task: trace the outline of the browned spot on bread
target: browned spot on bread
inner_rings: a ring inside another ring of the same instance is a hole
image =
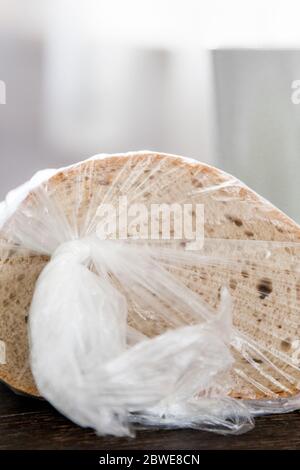
[[[194,187],[199,188],[203,187],[203,183],[196,178],[192,178],[192,183]]]
[[[230,279],[229,285],[232,290],[235,290],[237,285],[237,283],[235,279]]]
[[[248,278],[249,277],[249,273],[247,271],[243,270],[242,269],[241,273],[244,278]]]
[[[245,232],[244,232],[247,237],[253,237],[254,235],[254,233],[253,232],[249,230],[245,230]]]
[[[252,357],[253,361],[259,364],[262,364],[264,362],[259,358],[257,358],[253,357],[253,359]]]
[[[237,217],[235,217],[229,214],[226,214],[225,216],[226,218],[237,226],[239,227],[243,225],[243,223],[241,219]]]
[[[286,352],[291,348],[290,338],[288,338],[286,339],[281,341],[281,349]]]
[[[258,290],[260,295],[258,296],[262,299],[263,299],[269,295],[272,291],[273,287],[272,286],[272,282],[270,279],[266,278],[262,278],[257,285],[257,290]]]

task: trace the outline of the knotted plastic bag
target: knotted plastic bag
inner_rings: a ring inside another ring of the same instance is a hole
[[[224,397],[226,375],[233,363],[229,348],[231,329],[231,306],[228,291],[223,291],[221,310],[216,316],[203,321],[203,314],[210,315],[201,303],[189,302],[189,292],[157,264],[150,249],[112,241],[99,241],[95,236],[84,240],[67,242],[59,246],[37,282],[30,312],[31,363],[34,376],[40,393],[58,409],[78,424],[94,428],[97,432],[118,435],[129,434],[129,421],[183,427],[208,428],[223,432],[240,432],[251,427],[252,421],[246,408],[236,400]],[[160,303],[178,305],[178,314],[182,305],[195,319],[195,326],[179,326],[151,339],[145,338],[136,330],[128,325],[126,299],[111,282],[108,273],[112,274],[128,292],[133,290],[136,296],[158,295]],[[151,283],[148,279],[150,273],[155,273]],[[91,263],[95,268],[90,270]]]

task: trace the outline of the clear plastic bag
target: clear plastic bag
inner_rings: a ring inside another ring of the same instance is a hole
[[[0,223],[2,227],[2,260],[19,251],[24,256],[44,255],[48,259],[35,285],[29,318],[30,365],[39,393],[70,419],[82,426],[91,427],[101,434],[132,435],[134,424],[172,428],[188,427],[223,433],[237,434],[253,428],[253,415],[269,412],[286,412],[299,407],[300,400],[296,395],[291,398],[282,398],[282,393],[290,395],[298,387],[299,359],[295,342],[295,356],[280,350],[278,344],[284,340],[266,328],[266,321],[262,321],[258,335],[248,316],[245,324],[232,325],[232,317],[238,297],[233,299],[225,282],[209,294],[216,296],[216,302],[207,302],[191,285],[194,267],[218,274],[230,284],[231,274],[246,272],[254,258],[260,260],[255,266],[263,280],[272,269],[280,274],[289,271],[297,275],[300,246],[295,242],[219,239],[207,237],[200,251],[185,251],[185,244],[177,240],[156,243],[129,238],[125,240],[101,240],[97,235],[96,207],[108,201],[113,201],[117,193],[128,194],[132,202],[151,192],[154,177],[165,179],[167,174],[171,176],[165,186],[155,183],[163,194],[168,194],[171,184],[183,176],[188,159],[176,159],[177,166],[169,166],[169,155],[153,162],[152,153],[142,159],[132,153],[124,165],[118,166],[111,181],[100,180],[106,176],[94,176],[94,162],[106,159],[104,155],[66,169],[41,171],[33,180],[9,195],[0,209]],[[200,193],[224,200],[227,188],[236,193],[245,187],[227,174],[225,179],[203,189],[199,185],[190,197]],[[255,387],[265,399],[241,400],[232,392],[237,380]],[[57,189],[65,180],[65,193],[72,203],[69,207]],[[292,314],[300,309],[297,297],[291,297]],[[295,338],[298,325],[291,322],[291,335]],[[242,287],[251,295],[253,286]],[[262,296],[266,294],[267,286],[262,286]],[[69,172],[76,175],[68,181]]]

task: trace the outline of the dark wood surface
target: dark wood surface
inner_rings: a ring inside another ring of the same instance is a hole
[[[164,431],[156,431],[150,430],[138,432],[135,439],[128,438],[98,437],[90,430],[83,429],[73,424],[58,413],[46,402],[28,397],[17,395],[0,383],[0,450],[31,449],[65,449],[130,450],[136,449],[145,450],[177,450],[185,449],[189,450],[216,449],[300,449],[300,412],[257,418],[255,429],[241,436],[221,436],[210,433],[188,430]]]

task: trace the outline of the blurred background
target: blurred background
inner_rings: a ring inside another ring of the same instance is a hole
[[[0,200],[11,189],[25,181],[36,171],[43,168],[64,166],[97,153],[149,149],[185,155],[218,166],[240,178],[300,223],[300,106],[296,95],[300,71],[300,6],[297,1],[239,0],[65,0],[0,0],[0,75],[2,96],[5,84],[6,104],[0,104]]]

